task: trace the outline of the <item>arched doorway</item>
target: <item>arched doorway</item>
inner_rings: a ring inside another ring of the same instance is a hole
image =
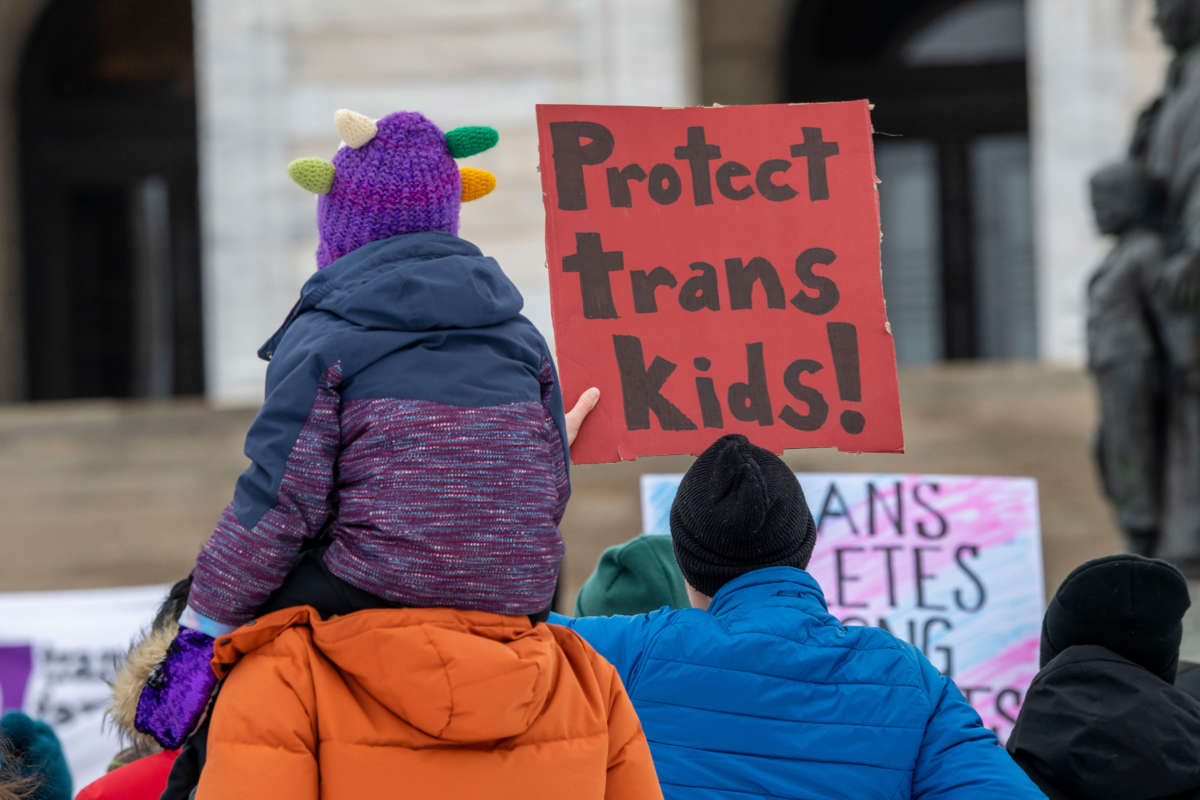
[[[957,358],[1034,358],[1038,352],[1032,225],[1025,44],[1025,3],[1021,0],[810,0],[797,5],[785,50],[788,100],[804,102],[868,97],[873,103],[883,226],[884,287],[901,363],[917,364]]]
[[[24,270],[25,344],[28,400],[88,397],[158,397],[203,391],[197,187],[197,155],[192,13],[190,0],[57,0],[49,4],[26,43],[17,88]]]

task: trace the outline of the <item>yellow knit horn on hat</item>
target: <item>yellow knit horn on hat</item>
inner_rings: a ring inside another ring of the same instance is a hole
[[[496,176],[488,171],[475,168],[466,167],[460,168],[462,189],[461,202],[469,202],[485,196],[494,190],[496,183]]]

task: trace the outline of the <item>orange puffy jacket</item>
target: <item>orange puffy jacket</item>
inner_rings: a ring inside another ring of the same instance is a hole
[[[387,797],[486,798],[490,800],[616,800],[653,800],[662,796],[642,729],[615,669],[574,633],[558,626],[531,625],[527,618],[448,609],[367,610],[323,621],[312,607],[297,607],[266,615],[217,642],[213,667],[227,676],[214,709],[197,800],[284,798],[299,800]]]

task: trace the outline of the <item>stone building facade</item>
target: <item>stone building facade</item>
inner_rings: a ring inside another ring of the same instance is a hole
[[[331,154],[339,140],[332,126],[332,111],[343,106],[377,117],[395,109],[419,109],[445,129],[468,124],[492,125],[500,131],[502,145],[470,162],[498,175],[498,192],[463,209],[462,233],[501,263],[526,296],[527,314],[547,333],[550,328],[534,107],[538,103],[685,104],[694,98],[688,53],[691,25],[684,0],[592,0],[566,3],[549,0],[480,0],[472,2],[408,3],[350,0],[334,4],[312,0],[258,0],[254,3],[197,0],[198,57],[203,77],[200,151],[204,213],[208,386],[217,399],[250,399],[261,390],[261,370],[252,343],[265,339],[296,297],[297,287],[313,269],[314,201],[291,184],[282,168],[294,157]]]
[[[526,294],[528,315],[550,336],[533,106],[538,103],[688,104],[814,100],[829,62],[829,91],[859,91],[879,102],[878,120],[891,120],[905,140],[880,137],[886,287],[903,359],[914,364],[952,357],[1034,358],[1078,362],[1082,349],[1083,282],[1102,251],[1085,204],[1085,177],[1094,167],[1121,154],[1135,114],[1160,85],[1166,57],[1150,24],[1152,0],[879,0],[898,15],[892,29],[860,32],[830,9],[872,5],[869,0],[451,0],[435,3],[374,0],[195,0],[191,3],[198,214],[196,225],[202,337],[192,350],[116,345],[150,364],[127,395],[172,393],[170,382],[152,380],[157,366],[181,358],[203,358],[203,392],[216,403],[255,402],[261,391],[263,366],[253,353],[283,317],[314,264],[314,200],[289,182],[283,168],[295,156],[329,156],[338,142],[330,118],[340,106],[377,116],[398,108],[421,109],[442,127],[483,123],[500,129],[502,145],[471,162],[498,174],[498,192],[464,210],[462,233],[498,259]],[[38,178],[21,172],[38,127],[25,118],[31,40],[59,0],[8,0],[0,6],[0,100],[12,113],[0,114],[0,359],[0,400],[31,398],[31,359],[58,364],[30,317],[72,315],[77,307],[47,306],[27,291],[38,264],[25,255],[24,205]],[[894,62],[910,72],[985,81],[941,103],[986,118],[991,91],[1008,116],[969,153],[954,136],[924,146],[898,111],[921,100],[887,78]],[[120,336],[155,334],[165,308],[145,291]],[[154,183],[141,187],[131,224],[141,231],[153,216]],[[966,194],[974,216],[957,218],[951,190]],[[958,252],[967,253],[961,287],[948,277]],[[943,163],[956,152],[971,161],[958,178]],[[133,239],[142,260],[165,251]],[[877,82],[890,104],[873,97]],[[76,330],[74,338],[106,334]]]

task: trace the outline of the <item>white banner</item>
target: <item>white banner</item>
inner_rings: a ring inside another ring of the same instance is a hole
[[[0,594],[0,706],[5,710],[21,710],[52,725],[63,745],[77,790],[103,774],[114,756],[123,746],[112,726],[105,723],[104,715],[110,701],[109,681],[139,631],[148,628],[169,587],[165,585],[97,590]]]

